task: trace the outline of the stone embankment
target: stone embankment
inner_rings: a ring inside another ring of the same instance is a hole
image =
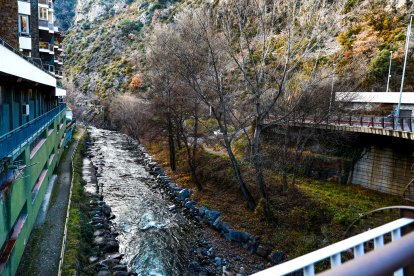
[[[196,221],[202,225],[206,225],[217,232],[219,237],[210,231],[199,233],[198,243],[193,247],[192,257],[196,257],[189,267],[190,274],[201,275],[221,275],[220,273],[227,275],[249,275],[254,272],[262,270],[267,266],[276,265],[286,260],[285,253],[278,251],[273,252],[264,245],[260,243],[260,238],[245,232],[234,229],[226,222],[222,219],[220,211],[214,210],[210,210],[204,206],[199,206],[196,201],[190,199],[191,193],[190,189],[183,188],[171,180],[157,163],[152,161],[151,157],[144,152],[144,163],[148,171],[157,179],[158,187],[170,195],[171,200],[176,203],[169,208],[172,213],[179,208],[185,209],[187,213],[191,214]],[[254,254],[259,257],[252,256]]]
[[[277,264],[285,260],[285,255],[281,252],[271,252],[267,247],[260,243],[260,239],[248,233],[234,229],[222,219],[220,212],[198,205],[196,201],[191,200],[191,190],[180,187],[169,178],[161,167],[152,160],[151,156],[144,151],[142,147],[137,147],[134,153],[136,157],[135,161],[142,165],[150,173],[146,183],[155,192],[160,192],[166,195],[171,203],[169,210],[172,216],[179,213],[189,219],[196,228],[196,236],[188,254],[188,275],[248,275],[261,270],[269,266]],[[128,270],[128,266],[123,262],[123,254],[119,253],[119,244],[117,240],[118,233],[112,221],[115,217],[110,207],[105,202],[100,192],[101,184],[96,181],[96,191],[91,195],[90,210],[91,224],[94,230],[94,238],[93,242],[95,255],[89,257],[90,267],[101,276],[118,275],[136,275]],[[96,165],[92,164],[95,176],[99,177],[101,172]],[[87,153],[91,159],[94,154],[88,149]]]

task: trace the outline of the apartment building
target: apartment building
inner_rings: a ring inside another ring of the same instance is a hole
[[[27,56],[31,57],[35,61],[39,63],[47,70],[53,74],[58,78],[62,79],[62,72],[63,58],[64,56],[62,44],[63,36],[55,24],[54,0],[17,0],[18,8],[18,47],[21,52]]]
[[[20,1],[14,0],[0,0],[0,275],[15,275],[28,240],[52,177],[53,172],[57,166],[62,155],[67,138],[71,136],[67,128],[66,105],[63,101],[66,91],[58,86],[58,78],[62,77],[62,65],[62,58],[61,36],[54,24],[54,14],[53,1],[45,0]]]

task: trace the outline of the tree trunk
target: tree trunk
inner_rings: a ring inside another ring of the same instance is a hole
[[[240,167],[235,156],[234,155],[233,151],[232,151],[230,142],[227,137],[224,138],[225,144],[226,150],[227,150],[236,180],[239,185],[241,191],[248,205],[249,210],[254,210],[256,204],[254,199],[247,187],[242,177]]]
[[[265,180],[263,175],[263,171],[262,158],[260,150],[260,141],[261,127],[259,123],[257,123],[255,127],[255,131],[252,146],[253,144],[253,154],[254,154],[253,158],[256,174],[256,181],[259,187],[260,192],[260,196],[264,199],[265,203],[264,211],[267,218],[271,217],[270,216],[270,209]]]
[[[176,171],[176,153],[174,140],[174,136],[171,119],[169,117],[168,120],[168,137],[169,149],[170,167],[172,171]]]

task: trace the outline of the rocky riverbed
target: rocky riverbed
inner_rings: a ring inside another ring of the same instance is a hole
[[[217,275],[249,275],[284,260],[283,252],[271,252],[262,245],[257,237],[233,229],[222,220],[219,212],[205,208],[190,200],[191,190],[182,188],[170,180],[139,144],[122,134],[112,131],[90,128],[87,154],[84,161],[84,179],[87,183],[86,188],[92,199],[90,203],[91,213],[91,223],[94,229],[94,243],[97,254],[89,259],[98,275]]]

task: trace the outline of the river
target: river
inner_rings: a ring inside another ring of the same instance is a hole
[[[120,244],[120,253],[125,254],[124,261],[132,271],[140,275],[185,275],[189,262],[189,248],[193,240],[194,227],[191,221],[183,216],[180,212],[173,213],[168,210],[172,203],[166,195],[152,187],[155,185],[154,178],[146,171],[142,161],[143,152],[137,143],[126,136],[117,132],[93,128],[88,128],[89,134],[92,142],[89,148],[91,159],[85,158],[84,163],[85,167],[91,166],[90,161],[97,168],[97,181],[101,187],[100,192],[116,217],[113,221],[115,228],[119,233],[118,240]],[[88,182],[86,189],[91,192],[96,191],[93,176],[85,172],[84,179]]]

